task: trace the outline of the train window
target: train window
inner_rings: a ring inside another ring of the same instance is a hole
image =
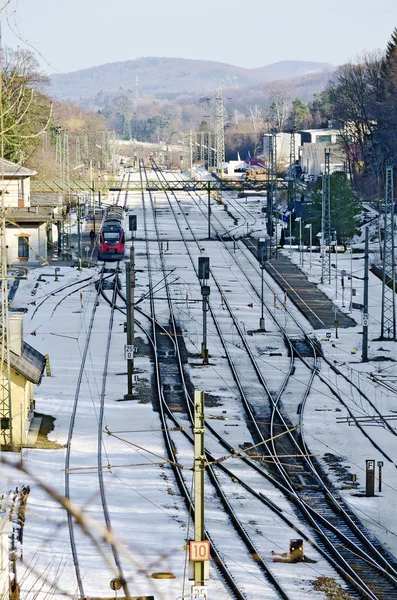
[[[120,235],[119,232],[115,231],[115,232],[110,231],[108,232],[103,232],[104,240],[107,243],[111,243],[115,244],[118,243]]]
[[[124,244],[125,242],[125,234],[124,233],[122,234],[121,243]]]

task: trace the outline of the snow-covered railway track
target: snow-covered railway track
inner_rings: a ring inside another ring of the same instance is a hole
[[[328,551],[326,555],[328,559],[341,573],[342,570],[342,574],[351,584],[353,579],[349,578],[349,574],[344,571],[336,561],[331,559]],[[271,399],[271,395],[266,387],[266,383],[262,380],[262,384],[267,391],[270,401]],[[300,452],[300,449],[295,442],[295,447],[291,450],[295,452]],[[184,238],[182,231],[182,229],[179,224],[178,227],[182,238]],[[187,244],[185,240],[187,253],[190,255],[189,249]],[[194,233],[190,228],[190,232],[194,238]],[[277,459],[277,455],[273,453],[273,457]],[[266,446],[270,452],[270,448],[267,444]],[[277,402],[273,404],[276,408]],[[171,210],[173,211],[171,204],[170,205]],[[195,269],[194,265],[192,260],[193,268]],[[243,336],[240,337],[244,340]],[[177,223],[179,221],[176,219]],[[313,378],[311,375],[311,380]],[[175,213],[174,216],[176,218]],[[265,441],[262,442],[265,443]]]
[[[244,590],[247,586],[237,583],[241,578],[240,569],[236,569],[236,556],[233,561],[226,559],[227,555],[220,538],[227,536],[229,548],[231,543],[237,553],[243,554],[240,560],[251,563],[249,569],[251,576],[267,580],[267,586],[271,585],[267,592],[267,597],[282,598],[288,600],[292,597],[286,592],[256,548],[242,523],[226,495],[223,491],[213,468],[209,465],[206,470],[212,484],[215,488],[219,504],[225,509],[224,524],[221,531],[216,531],[218,526],[205,533],[212,542],[213,556],[216,564],[237,598],[248,598]],[[186,418],[192,423],[192,401],[187,389],[189,383],[185,382],[177,329],[170,299],[168,294],[170,313],[170,336],[164,336],[155,342],[156,352],[156,365],[160,363],[156,370],[159,376],[158,389],[160,412],[164,419],[164,412],[174,421],[173,410],[178,402],[178,412],[184,409],[185,415],[181,428],[186,428]],[[179,487],[186,498],[191,509],[191,498],[185,484],[179,483]],[[176,462],[174,450],[181,442],[176,442],[168,444],[174,460]],[[172,353],[177,360],[166,361],[165,368],[162,368],[163,359]],[[234,536],[230,528],[230,520],[240,539],[232,542]],[[152,200],[152,213],[154,217],[154,224],[157,228],[154,205]],[[162,262],[164,275],[166,270],[163,258]],[[164,423],[164,430],[168,431],[167,422]],[[194,441],[190,435],[190,445]],[[154,303],[152,294],[150,303]],[[148,264],[152,263],[149,255]],[[180,389],[175,393],[175,387]],[[207,456],[208,464],[211,459]],[[227,534],[222,530],[226,528]]]
[[[87,362],[90,357],[93,329],[99,303],[99,298],[103,291],[105,268],[102,268],[99,280],[96,284],[96,294],[90,319],[87,329],[85,343],[81,359],[81,364],[77,380],[66,446],[64,483],[65,489],[65,497],[73,502],[77,494],[81,495],[81,491],[72,484],[72,477],[77,477],[80,470],[90,468],[97,473],[99,493],[106,530],[111,534],[111,523],[109,510],[107,505],[103,475],[102,455],[104,403],[106,385],[107,371],[113,326],[113,320],[118,284],[118,262],[114,272],[112,306],[110,315],[104,362],[102,370],[102,387],[98,406],[94,406],[94,411],[97,411],[97,465],[82,466],[76,452],[79,447],[79,441],[85,429],[84,423],[79,422],[79,404],[82,386],[88,384],[86,370]],[[76,524],[69,511],[67,517],[68,521],[69,537],[79,595],[85,598],[84,577],[84,571],[81,565],[80,556],[78,547],[84,537],[84,523]],[[108,558],[107,563],[111,574],[117,575],[121,582],[125,595],[129,596],[127,583],[123,573],[118,550],[113,540],[113,536],[109,534],[109,544],[112,551],[115,566],[111,565]],[[85,507],[87,512],[97,511],[96,502],[97,495],[93,494],[90,488],[87,500],[91,505]]]
[[[382,551],[378,549],[366,535],[361,534],[360,527],[355,524],[352,519],[335,499],[333,498],[335,520],[335,512],[342,511],[344,519],[338,519],[338,525],[335,529],[339,538],[338,544],[329,542],[329,530],[324,532],[322,538],[328,552],[332,552],[339,570],[346,580],[366,598],[386,598],[388,593],[395,590],[396,583],[394,573],[394,568],[389,564],[390,556],[383,560]],[[285,421],[276,407],[280,398],[273,405],[272,425],[270,431],[273,436],[280,432],[280,426],[285,432],[286,426]],[[313,516],[315,512],[311,506],[302,502],[303,498],[298,497],[297,503],[314,528],[319,528]],[[296,440],[291,437],[286,447],[285,438],[283,438],[282,448],[284,453],[296,450],[303,453]],[[314,485],[318,477],[314,468],[307,469],[303,463],[301,467],[305,476],[314,479]],[[289,474],[281,467],[285,481],[290,484],[291,490],[295,490]],[[276,462],[279,452],[277,448],[278,442],[273,444],[273,455]],[[322,498],[327,495],[332,496],[325,484],[325,495],[322,491],[319,492]],[[315,373],[315,361],[311,369],[311,382]],[[369,575],[367,573],[369,560],[373,569]],[[356,570],[351,569],[350,564],[358,565]],[[302,487],[307,487],[310,482],[306,481]],[[313,346],[313,355],[316,356],[316,350]],[[291,467],[296,469],[299,465],[295,464]],[[321,523],[320,512],[317,515]],[[189,225],[186,215],[184,215],[187,224]],[[194,239],[194,234],[191,228],[190,229]],[[374,589],[378,595],[372,593]],[[182,229],[178,226],[182,235]]]
[[[296,311],[284,305],[284,312],[288,317],[289,321],[294,324],[295,330],[291,329],[291,324],[284,326],[280,324],[280,319],[276,317],[276,312],[267,311],[270,317],[276,323],[287,339],[296,336],[302,337],[304,343],[313,349],[313,354],[322,359],[334,374],[336,379],[340,376],[348,386],[354,389],[359,401],[355,403],[360,406],[359,416],[362,416],[363,406],[367,405],[365,412],[374,416],[381,423],[388,434],[396,436],[397,432],[383,416],[381,412],[365,392],[324,355],[319,345],[313,348],[313,341],[306,332]],[[382,447],[382,440],[376,440],[361,423],[356,417],[353,406],[348,403],[339,390],[339,386],[329,377],[324,376],[320,369],[316,369],[315,377],[322,382],[339,401],[346,410],[353,423],[370,442],[376,450],[380,452],[387,461],[397,467],[387,450]],[[227,242],[223,243],[229,255],[239,267],[243,274],[247,274],[247,268],[256,272],[260,279],[261,274],[258,262],[252,251],[248,250],[246,246],[236,239],[233,242],[233,251]],[[269,281],[269,277],[265,276],[264,281],[266,286],[270,291],[278,305],[282,307],[284,302],[283,293],[279,289],[276,283]],[[226,228],[220,219],[213,215],[213,219],[219,224],[220,229],[216,228],[212,222],[212,227],[217,238],[223,240],[224,233],[230,237],[231,230]],[[294,352],[307,367],[311,368],[305,356],[295,347]],[[189,193],[205,220],[207,216],[200,203],[200,196],[198,203],[194,198],[193,194]],[[260,302],[260,294],[253,284],[251,280],[247,280],[249,285]],[[303,402],[300,408],[300,423],[303,419],[305,403]],[[237,259],[235,252],[236,247],[240,251]],[[271,265],[274,270],[276,267]]]

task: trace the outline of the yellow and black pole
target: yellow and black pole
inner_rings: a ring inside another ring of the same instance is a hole
[[[194,536],[195,540],[190,542],[190,559],[193,563],[194,571],[194,586],[192,586],[192,597],[196,597],[197,592],[206,592],[205,581],[208,577],[210,552],[210,546],[209,541],[205,539],[204,514],[204,488],[205,462],[204,435],[204,391],[195,391],[194,396]]]

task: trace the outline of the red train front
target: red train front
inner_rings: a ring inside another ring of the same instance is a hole
[[[98,260],[102,260],[106,261],[113,260],[119,260],[124,257],[125,245],[125,234],[123,226],[124,214],[122,208],[117,206],[110,206],[107,210],[99,233],[98,256]]]

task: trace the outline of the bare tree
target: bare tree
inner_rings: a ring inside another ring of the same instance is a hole
[[[275,82],[269,89],[269,102],[268,119],[271,128],[277,132],[281,132],[285,125],[291,106],[292,96],[290,88],[285,83],[279,82]]]
[[[382,57],[379,52],[363,54],[355,60],[338,68],[328,88],[334,114],[340,125],[342,143],[347,156],[351,171],[357,182],[357,176],[363,171],[374,176],[376,189],[379,187],[379,168],[380,164],[374,137],[377,126],[377,106],[380,90],[380,77],[382,66]]]
[[[249,106],[249,112],[248,119],[251,128],[254,135],[254,155],[256,155],[259,147],[260,147],[260,138],[261,134],[264,130],[264,120],[261,108],[257,105]]]

